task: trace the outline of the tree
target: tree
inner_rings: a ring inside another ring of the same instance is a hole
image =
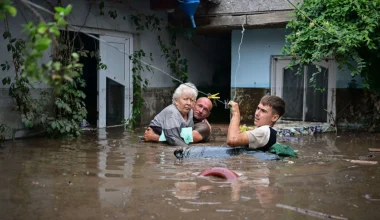
[[[331,57],[335,59],[339,65],[339,68],[348,67],[353,77],[358,75],[362,77],[364,87],[380,93],[380,30],[380,0],[304,0],[303,4],[299,6],[294,12],[296,18],[289,22],[286,27],[292,31],[286,38],[288,43],[284,48],[284,53],[293,55],[293,64],[297,63],[305,65],[322,60],[327,57]]]

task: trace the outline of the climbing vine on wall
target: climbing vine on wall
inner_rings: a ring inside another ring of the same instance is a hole
[[[130,15],[130,19],[135,26],[137,31],[141,32],[146,31],[150,31],[156,34],[158,44],[162,53],[162,57],[166,58],[167,64],[175,78],[183,82],[187,81],[188,77],[187,73],[188,69],[187,59],[181,56],[180,50],[177,47],[177,33],[174,29],[166,28],[170,34],[170,40],[167,44],[161,36],[163,19],[158,18],[155,14],[151,14],[138,13]],[[141,59],[145,59],[148,53],[143,50],[138,50],[128,57],[132,62],[133,66],[132,70],[133,74],[133,108],[131,117],[127,122],[127,126],[130,128],[134,127],[137,123],[138,118],[141,116],[142,111],[145,101],[143,98],[143,94],[146,90],[148,83],[149,83],[147,79],[142,79],[141,74],[144,70],[153,73],[153,69],[148,65],[141,64]],[[117,11],[110,10],[108,13],[111,18],[116,19],[118,16]],[[100,14],[104,16],[104,1],[100,1],[99,6]],[[149,53],[149,58],[151,62],[153,62],[152,53]],[[181,84],[176,80],[172,80],[176,85]],[[126,20],[124,15],[122,19]]]
[[[141,115],[142,114],[142,110],[141,110],[145,103],[145,101],[143,98],[143,94],[146,90],[148,85],[148,80],[141,77],[141,73],[144,71],[149,71],[153,73],[153,69],[150,66],[142,64],[141,59],[147,58],[147,54],[142,50],[138,50],[133,53],[133,55],[130,55],[129,58],[132,62],[133,66],[132,70],[133,74],[133,105],[132,114],[130,118],[127,122],[127,126],[131,129],[135,127],[138,123],[138,119]],[[152,54],[151,52],[148,56],[150,61],[153,62]]]
[[[157,37],[157,42],[160,47],[162,53],[162,57],[166,58],[167,64],[175,78],[183,82],[187,81],[188,77],[187,73],[188,69],[187,59],[181,57],[180,51],[177,47],[177,35],[175,31],[168,29],[171,36],[169,43],[165,43],[160,34],[162,30],[161,24],[164,21],[153,14],[146,14],[138,13],[140,14],[131,15],[130,17],[135,26],[137,31],[143,31],[147,30],[155,33]],[[142,96],[148,85],[148,82],[145,78],[144,83],[142,83],[141,72],[144,71],[144,65],[140,62],[141,58],[144,58],[146,53],[142,50],[135,52],[133,56],[130,56],[134,66],[133,69],[133,77],[134,81],[133,83],[134,91],[133,114],[132,118],[130,120],[132,124],[136,124],[136,118],[141,115],[141,110],[145,102]],[[145,65],[145,69],[148,71],[154,72],[149,66]],[[176,85],[181,84],[176,80],[172,80]],[[150,53],[150,58],[152,62],[152,53]]]
[[[15,73],[14,77],[9,76],[3,78],[2,83],[9,86],[9,96],[13,98],[15,102],[15,109],[20,113],[22,121],[27,128],[36,128],[46,132],[53,136],[79,136],[81,133],[80,124],[87,114],[83,100],[85,96],[81,90],[85,85],[84,81],[80,78],[82,66],[79,62],[79,54],[75,53],[73,47],[68,46],[61,37],[60,28],[64,28],[67,24],[65,18],[70,12],[72,8],[70,4],[65,8],[59,7],[55,7],[54,22],[46,22],[41,18],[38,24],[30,22],[24,26],[24,30],[27,35],[27,40],[14,38],[9,30],[7,19],[5,15],[5,30],[3,34],[3,38],[8,41],[7,49],[12,58],[12,62],[7,61],[1,65],[2,71],[8,71],[12,68]],[[35,88],[33,82],[41,81],[54,88],[55,93],[49,93],[45,90]],[[54,44],[54,52],[49,62],[40,62],[46,51],[50,49]],[[38,98],[34,98],[34,93],[39,94]],[[53,106],[53,114],[50,107]],[[36,17],[40,17],[38,13]],[[50,100],[54,100],[53,104]]]
[[[139,13],[130,16],[131,19],[135,26],[137,31],[142,31],[146,30],[151,31],[155,33],[157,37],[157,41],[162,53],[162,56],[167,60],[167,65],[170,69],[173,75],[182,82],[186,82],[188,78],[188,66],[187,59],[181,56],[180,51],[177,46],[177,42],[178,32],[174,29],[167,27],[164,29],[169,31],[170,35],[170,40],[167,44],[163,39],[161,35],[162,27],[161,27],[163,20],[159,18],[153,14],[145,14]],[[173,80],[173,83],[180,84],[177,80]]]

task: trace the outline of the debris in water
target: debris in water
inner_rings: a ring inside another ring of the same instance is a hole
[[[328,219],[332,219],[347,220],[347,218],[338,216],[331,215],[319,212],[303,209],[286,205],[280,204],[276,204],[277,207],[283,208],[294,211],[304,214],[319,218]]]
[[[368,200],[373,201],[380,201],[380,199],[374,199],[373,200],[372,195],[368,194],[365,194],[364,197],[365,198]]]
[[[294,161],[289,161],[286,163],[290,164],[294,164]]]
[[[357,160],[346,160],[352,163],[363,164],[370,165],[374,165],[379,163],[376,161],[371,161]]]
[[[199,209],[192,209],[184,208],[180,208],[180,211],[186,213],[197,211],[199,211]]]
[[[217,209],[216,212],[232,212],[234,210],[227,210],[221,209]]]
[[[189,202],[191,201],[187,202],[187,203],[199,205],[212,205],[221,204],[221,202]]]
[[[368,148],[368,151],[371,152],[380,152],[380,148]]]

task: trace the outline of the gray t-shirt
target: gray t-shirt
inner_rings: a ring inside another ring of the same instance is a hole
[[[149,126],[153,126],[161,128],[165,136],[166,140],[169,145],[178,146],[188,146],[184,141],[180,135],[182,127],[183,128],[189,127],[194,128],[193,115],[193,109],[188,114],[188,119],[186,122],[175,105],[171,104],[164,109],[150,122]]]

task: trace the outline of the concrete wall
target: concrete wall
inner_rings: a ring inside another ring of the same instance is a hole
[[[166,60],[161,56],[162,54],[158,45],[156,35],[149,31],[137,32],[135,27],[129,19],[131,14],[141,13],[154,14],[164,20],[162,26],[165,27],[167,23],[167,13],[164,11],[151,11],[149,0],[136,0],[117,2],[119,1],[105,1],[104,13],[101,17],[98,4],[101,1],[91,1],[63,0],[62,5],[73,4],[73,10],[69,17],[69,23],[78,27],[85,27],[82,29],[102,32],[102,30],[121,34],[125,33],[133,35],[133,49],[137,51],[141,49],[148,53],[152,53],[154,61],[152,64],[165,72],[170,74],[170,70],[167,66]],[[220,60],[220,53],[214,53],[215,48],[221,45],[223,40],[216,38],[200,36],[196,36],[190,41],[179,39],[177,44],[181,52],[182,57],[187,58],[189,66],[189,80],[197,85],[208,86],[212,83],[213,75],[218,67],[218,63]],[[22,127],[21,121],[17,113],[12,111],[12,101],[8,96],[8,89],[0,84],[0,122],[6,122],[10,127],[15,128]],[[9,24],[12,34],[16,37],[23,37],[21,30],[21,25],[31,20],[37,20],[21,2],[15,1],[19,12],[15,18],[9,18]],[[149,89],[154,90],[158,88],[165,90],[174,86],[170,77],[156,70],[152,73],[143,71],[142,76],[149,80]],[[160,111],[163,107],[161,102],[151,98],[152,93],[143,94],[147,99],[147,105],[152,115]],[[4,52],[0,59],[0,64],[10,60],[11,56],[6,51],[7,42],[0,40],[0,50]],[[46,8],[51,9],[49,5],[44,0],[32,1]],[[116,10],[118,15],[116,19],[110,18],[107,12],[111,10]],[[14,76],[14,72],[10,71],[1,73],[0,80],[7,76]],[[169,42],[169,37],[164,27],[161,35],[164,40]],[[51,16],[45,12],[37,10],[46,20],[50,20]],[[38,83],[36,88],[49,89],[45,84]],[[0,23],[0,30],[4,31],[4,23]],[[229,47],[230,41],[224,42],[224,47]],[[46,57],[50,57],[47,53]]]
[[[216,2],[221,2],[218,4],[214,4],[210,3],[201,5],[203,6],[197,10],[197,14],[219,15],[224,14],[249,14],[255,12],[269,11],[284,10],[289,10],[294,8],[285,0],[273,0],[269,1],[261,0],[224,0],[220,1],[213,1]],[[289,0],[293,3],[300,2],[300,0]]]
[[[184,51],[183,54],[186,57],[193,57],[192,59],[188,59],[189,69],[189,80],[197,86],[198,90],[207,94],[209,93],[213,94],[219,92],[222,99],[229,99],[231,55],[230,51],[231,39],[230,35],[216,36],[208,36],[196,35],[190,40],[181,40],[180,49]],[[143,114],[140,122],[144,125],[148,124],[158,112],[171,103],[173,88],[151,87],[144,93],[144,97],[146,104],[143,109]],[[212,117],[210,117],[212,122],[217,121],[217,122],[226,121],[228,122],[229,118],[225,120],[224,107],[220,105],[214,107]],[[193,77],[192,73],[203,73],[206,71],[208,72],[201,77]],[[192,44],[194,50],[186,50],[185,47]],[[199,64],[206,61],[207,65],[199,65]],[[205,96],[205,95],[199,92],[199,96]],[[154,73],[158,75],[162,73]]]

